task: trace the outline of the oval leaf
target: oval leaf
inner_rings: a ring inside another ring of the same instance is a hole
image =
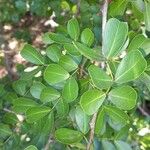
[[[24,150],[39,150],[33,145],[29,145],[31,146],[26,147]]]
[[[80,29],[79,24],[77,20],[78,19],[72,18],[74,19],[69,20],[67,25],[67,29],[68,33],[72,39],[75,39],[73,40],[77,41],[80,33]]]
[[[40,65],[45,63],[44,57],[39,53],[41,52],[39,52],[33,47],[29,44],[25,44],[25,45],[21,51],[20,53],[22,57],[26,59],[28,61],[34,64]]]
[[[128,27],[127,23],[123,22],[120,22],[118,19],[112,18],[110,19],[109,19],[106,25],[103,36],[103,48],[102,48],[104,56],[107,58],[115,57],[116,56],[121,52],[122,48],[126,41],[128,32]]]
[[[61,51],[60,47],[54,44],[52,45],[50,45],[46,50],[46,55],[54,62],[58,62],[60,57],[61,57],[62,54]]]
[[[89,115],[88,117],[86,113],[85,115],[85,112],[78,106],[75,111],[75,117],[77,125],[82,133],[86,134],[89,130],[89,125],[90,119]]]
[[[76,50],[80,52],[82,55],[91,60],[97,60],[95,61],[105,60],[102,58],[103,57],[99,55],[99,53],[90,48],[85,45],[78,42],[73,42],[74,47],[75,45]]]
[[[128,86],[120,86],[122,87],[118,87],[111,90],[109,94],[109,98],[113,104],[117,106],[119,108],[125,110],[129,110],[135,107],[137,98],[137,94],[135,90],[132,87]]]
[[[71,144],[76,143],[81,141],[83,137],[81,133],[78,131],[73,130],[71,129],[65,128],[61,128],[57,130],[56,129],[55,135],[56,139],[60,142],[64,144]]]
[[[64,100],[68,103],[72,102],[73,101],[77,98],[78,94],[78,86],[77,81],[73,78],[72,78],[68,79],[68,81],[66,83],[62,92],[62,96]]]
[[[51,110],[49,107],[43,106],[41,107],[33,107],[29,108],[26,112],[27,122],[32,123],[37,121],[47,115]]]
[[[140,76],[145,70],[147,66],[147,65],[146,61],[142,55],[138,50],[134,50],[134,51],[129,52],[123,59],[119,65],[117,69],[115,77],[115,81],[118,83],[124,83],[134,80]]]
[[[80,104],[82,108],[86,114],[91,115],[98,111],[98,110],[102,104],[105,99],[106,96],[105,93],[104,93],[101,91],[94,89],[92,90],[90,90],[86,92],[82,95],[80,100]]]
[[[40,99],[40,96],[42,91],[46,86],[40,82],[34,82],[30,89],[30,91],[31,95],[35,98]]]
[[[110,76],[105,73],[102,69],[97,66],[93,65],[91,65],[88,69],[89,74],[93,83],[97,88],[102,89],[108,89],[112,84],[112,80]]]
[[[59,63],[66,71],[70,72],[78,68],[78,66],[76,62],[69,56],[67,55],[65,55],[61,57],[59,61]]]
[[[43,103],[53,101],[59,98],[60,96],[60,94],[56,89],[49,87],[45,88],[44,88],[41,93],[40,98],[40,99]]]
[[[50,64],[45,70],[44,74],[44,78],[46,82],[53,85],[54,84],[59,83],[69,78],[69,73],[60,66],[61,65],[55,64]]]
[[[93,43],[94,41],[94,35],[92,31],[88,28],[87,28],[83,30],[81,34],[81,42],[85,44],[90,47]]]

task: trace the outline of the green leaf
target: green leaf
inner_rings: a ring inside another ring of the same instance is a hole
[[[13,109],[15,112],[22,113],[23,111],[23,113],[27,111],[27,109],[29,109],[30,108],[38,105],[34,100],[27,98],[23,97],[19,97],[21,98],[17,98],[17,99],[13,101]]]
[[[25,94],[27,90],[26,88],[28,83],[26,81],[20,80],[16,80],[18,81],[14,81],[12,85],[12,86],[16,93],[22,96],[25,95]]]
[[[68,72],[61,67],[60,65],[56,64],[51,64],[45,69],[44,74],[44,78],[46,82],[53,85],[54,84],[59,83],[69,78],[69,76],[70,76]]]
[[[55,44],[52,44],[54,45],[49,45],[51,46],[47,47],[46,51],[46,55],[54,62],[59,62],[59,60],[62,54],[61,50],[59,46]]]
[[[142,55],[138,50],[134,50],[134,51],[129,52],[123,59],[119,65],[116,72],[115,77],[115,81],[118,83],[124,83],[134,80],[140,76],[145,70],[147,66],[147,65],[146,61]]]
[[[115,124],[118,125],[118,124],[122,127],[123,127],[129,123],[129,118],[127,114],[123,111],[113,106],[105,106],[105,111],[106,113]]]
[[[137,99],[137,94],[135,90],[131,87],[127,85],[126,86],[122,86],[115,88],[111,90],[108,97],[114,105],[115,105],[119,108],[125,110],[129,110],[135,107]]]
[[[125,12],[126,6],[128,2],[128,0],[114,0],[116,1],[112,1],[110,4],[109,9],[109,14],[114,17],[117,16],[123,16],[124,12]]]
[[[131,146],[129,144],[122,141],[114,141],[115,147],[116,145],[117,150],[132,150]]]
[[[9,126],[5,124],[1,123],[0,124],[0,133],[1,133],[0,137],[3,136],[9,136],[13,133],[12,132]]]
[[[73,78],[68,79],[64,87],[62,92],[62,96],[65,101],[65,102],[69,103],[75,100],[78,96],[78,89],[79,91],[77,81],[76,82],[75,78],[71,77]]]
[[[67,116],[69,112],[69,105],[68,105],[69,104],[64,101],[62,98],[59,99],[59,102],[57,103],[57,102],[54,102],[54,105],[56,105],[56,110],[57,110],[57,113],[61,118]],[[56,104],[57,104],[57,105]]]
[[[132,39],[132,40],[128,48],[128,51],[134,50],[138,50],[137,49],[141,51],[142,53],[146,55],[150,54],[150,39],[146,38],[144,35],[140,34],[136,36]]]
[[[55,138],[60,142],[64,144],[72,144],[80,142],[82,140],[83,136],[79,131],[71,130],[73,129],[63,128],[59,128],[61,129],[57,129],[55,132]]]
[[[44,44],[52,44],[53,42],[50,38],[50,34],[52,33],[48,32],[42,35],[42,40]]]
[[[83,30],[81,34],[81,42],[85,44],[90,47],[93,43],[94,41],[94,33],[88,28],[87,28]]]
[[[63,35],[62,34],[50,33],[49,37],[50,37],[51,40],[57,43],[62,44],[66,43],[70,43],[73,41],[67,38]]]
[[[7,124],[13,125],[17,125],[16,124],[18,121],[18,119],[16,115],[12,113],[5,113],[2,119],[3,122]]]
[[[41,65],[43,65],[45,63],[45,59],[44,58],[40,53],[41,52],[39,52],[33,47],[29,44],[25,44],[25,45],[21,51],[21,56],[27,60],[28,61],[34,64]]]
[[[51,87],[46,87],[48,88],[44,88],[41,93],[40,98],[40,99],[43,103],[53,101],[59,98],[60,97],[60,93],[55,89]]]
[[[80,52],[77,51],[75,47],[72,43],[64,43],[64,48],[69,54],[77,56],[80,56]]]
[[[60,66],[62,66],[66,71],[70,72],[78,68],[78,66],[76,62],[69,56],[67,55],[65,55],[61,57],[60,58],[59,62]]]
[[[102,89],[107,89],[112,85],[112,81],[111,77],[104,72],[100,67],[93,65],[91,65],[88,69],[89,74],[93,83],[97,88]]]
[[[127,39],[128,30],[128,26],[127,23],[123,22],[121,22],[118,20],[114,18],[110,18],[112,19],[109,19],[106,25],[103,36],[103,48],[102,48],[104,56],[107,58],[110,58],[115,57],[119,54],[121,53],[122,49],[122,48],[124,45]]]
[[[80,29],[79,24],[76,18],[72,18],[72,19],[68,21],[67,28],[68,33],[72,39],[74,39],[76,42],[78,40],[80,33]]]
[[[31,146],[26,147],[24,150],[39,150],[33,145],[29,145]]]
[[[147,31],[150,31],[150,2],[148,1],[149,2],[145,1],[144,0],[145,4],[145,11],[144,16],[146,28]]]
[[[89,131],[89,127],[90,117],[86,115],[88,114],[84,114],[86,113],[78,106],[75,111],[75,117],[77,125],[81,132],[85,134]]]
[[[34,82],[30,89],[30,91],[31,95],[35,98],[40,99],[40,96],[42,91],[46,86],[40,82]]]
[[[102,144],[103,150],[116,150],[115,146],[113,145],[111,141],[102,140]]]
[[[105,112],[103,107],[99,112],[97,116],[95,127],[95,134],[101,134],[105,124]]]
[[[37,121],[47,115],[51,110],[51,108],[44,106],[40,106],[42,107],[36,106],[38,107],[33,107],[29,108],[26,112],[27,122],[32,123]]]
[[[86,114],[91,115],[98,111],[98,110],[104,101],[106,96],[104,92],[103,94],[103,92],[96,89],[92,89],[92,90],[87,91],[81,96],[80,101],[81,108],[83,109]]]
[[[150,91],[150,83],[149,85],[150,81],[150,77],[147,73],[143,73],[141,77],[140,76],[140,81],[141,81],[145,84],[149,91]]]
[[[92,49],[83,44],[82,44],[78,42],[73,42],[74,47],[75,45],[76,50],[80,52],[82,55],[91,60],[97,60],[95,61],[105,60],[101,57],[103,56],[100,56],[100,54]]]

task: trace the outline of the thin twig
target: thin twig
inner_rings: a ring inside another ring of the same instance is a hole
[[[14,114],[16,115],[17,114],[13,111],[6,108],[3,108],[3,111]]]
[[[140,106],[138,106],[138,108],[143,115],[147,117],[149,117],[150,115]]]
[[[95,126],[97,115],[97,111],[93,116],[91,121],[90,124],[91,131],[90,132],[89,142],[87,146],[86,150],[90,150],[91,148],[92,142],[93,144],[94,134]]]
[[[45,150],[49,150],[50,144],[53,143],[52,134],[51,135],[50,133],[49,138],[44,149]]]

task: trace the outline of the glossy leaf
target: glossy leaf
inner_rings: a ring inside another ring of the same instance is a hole
[[[129,110],[135,107],[137,99],[137,94],[135,90],[131,87],[127,85],[126,86],[122,86],[112,89],[109,94],[109,98],[113,104],[117,106],[119,108],[125,110]]]
[[[103,94],[103,92],[96,89],[92,89],[94,90],[90,90],[86,92],[81,96],[80,101],[81,108],[83,109],[86,114],[91,115],[98,111],[98,110],[104,101],[106,96],[104,92]]]
[[[88,28],[87,28],[83,30],[81,34],[81,42],[85,44],[90,47],[93,43],[94,41],[94,35],[92,31]]]
[[[26,44],[23,48],[20,53],[22,54],[20,55],[28,61],[34,64],[41,65],[45,63],[44,57],[39,53],[41,52],[38,52],[35,48],[28,44]]]
[[[37,121],[47,115],[51,110],[51,108],[44,106],[38,107],[40,106],[36,107],[33,107],[29,108],[26,112],[27,122],[32,123]]]
[[[78,94],[78,86],[77,81],[73,78],[69,78],[71,79],[68,79],[63,89],[62,94],[63,99],[68,103],[72,102],[73,101],[77,98]]]
[[[58,62],[60,57],[61,57],[62,53],[60,47],[58,45],[52,44],[54,45],[49,45],[51,46],[47,47],[46,51],[46,55],[54,62]]]
[[[62,66],[66,71],[70,72],[78,68],[78,66],[76,62],[70,57],[72,56],[67,55],[63,55],[65,56],[60,57],[59,63],[61,67]]]
[[[107,58],[110,58],[115,57],[119,54],[121,53],[122,48],[124,45],[126,41],[128,32],[128,28],[127,23],[123,22],[121,22],[118,20],[114,18],[110,18],[112,19],[109,19],[106,25],[103,36],[103,48],[102,48],[104,56]]]
[[[74,19],[69,20],[67,25],[67,29],[68,33],[72,39],[75,39],[73,40],[77,41],[79,37],[80,31],[79,23],[78,23],[77,19],[73,18]]]
[[[88,114],[84,114],[86,113],[78,106],[75,111],[75,117],[77,125],[81,132],[85,134],[89,131],[89,127],[90,117],[86,115]]]
[[[100,68],[100,67],[93,65],[91,65],[88,69],[89,74],[93,83],[97,88],[101,89],[105,89],[109,88],[112,84],[112,80],[110,76],[106,74],[107,73]]]
[[[138,50],[137,49],[144,53],[146,55],[148,55],[150,52],[150,39],[146,38],[144,35],[140,34],[136,36],[135,36],[132,40],[128,48],[128,51],[134,50]]]
[[[46,86],[40,82],[34,82],[30,89],[30,91],[31,95],[35,98],[40,99],[40,96],[42,91]]]
[[[100,54],[92,49],[83,44],[82,44],[78,42],[73,42],[73,44],[75,47],[77,51],[79,51],[82,55],[91,60],[95,60],[100,61],[98,60],[103,60],[102,56],[100,56]]]
[[[142,55],[138,50],[134,50],[134,51],[129,52],[123,59],[119,65],[117,69],[115,77],[115,81],[118,83],[124,83],[134,80],[140,76],[145,70],[147,66],[147,65],[146,61]]]
[[[53,101],[59,98],[60,97],[60,93],[55,89],[51,87],[48,87],[44,88],[41,92],[40,99],[43,103]]]
[[[17,99],[13,101],[13,110],[16,112],[22,113],[23,111],[23,113],[26,112],[29,108],[39,105],[33,100],[28,98],[22,97],[18,98]]]
[[[46,82],[53,85],[54,84],[59,83],[69,78],[69,73],[60,66],[61,65],[55,64],[51,64],[45,69],[44,74],[44,78]]]
[[[63,128],[59,128],[61,129],[57,129],[55,132],[55,138],[60,142],[64,144],[71,144],[80,142],[82,140],[83,136],[79,131],[71,130],[73,129]]]

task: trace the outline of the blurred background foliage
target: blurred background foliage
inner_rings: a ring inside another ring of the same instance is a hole
[[[35,125],[35,127],[30,130],[29,124],[21,123],[20,115],[16,117],[13,113],[10,113],[6,110],[4,108],[9,106],[12,100],[17,97],[12,86],[12,81],[16,80],[22,73],[25,68],[31,66],[20,56],[19,52],[23,45],[27,42],[32,44],[42,51],[48,43],[47,34],[43,33],[56,31],[65,34],[66,32],[66,23],[73,16],[77,16],[81,28],[88,27],[94,32],[96,38],[95,45],[101,44],[101,8],[102,0],[31,0],[0,0],[0,84],[0,149],[13,150],[21,149],[31,141],[27,136],[27,132],[32,139],[32,143],[36,143],[39,147],[43,147],[43,145],[47,139],[47,130],[39,127],[47,120],[44,120]],[[146,38],[146,47],[142,47],[150,51],[150,29],[150,0],[109,0],[108,18],[113,17],[128,22],[129,28],[129,36],[130,42],[137,34],[143,34]],[[137,83],[140,95],[139,99],[140,99],[136,113],[132,116],[133,124],[128,133],[128,139],[134,149],[149,150],[150,148],[150,74],[150,70],[147,70],[147,75],[142,78]],[[2,134],[1,129],[2,123],[6,124],[4,128],[8,130],[6,134]],[[63,148],[62,145],[57,143],[53,149]],[[105,147],[112,143],[103,142],[101,144]],[[16,134],[11,134],[12,132],[9,127],[13,128]],[[18,127],[21,131],[21,140],[19,134]],[[148,59],[148,65],[150,65],[150,59]],[[95,144],[97,144],[97,140],[95,138]],[[36,71],[32,74],[35,74],[39,71]],[[146,17],[148,13],[149,18]],[[3,147],[4,143],[6,147]],[[44,44],[42,41],[43,38]],[[147,58],[149,58],[148,54]]]

